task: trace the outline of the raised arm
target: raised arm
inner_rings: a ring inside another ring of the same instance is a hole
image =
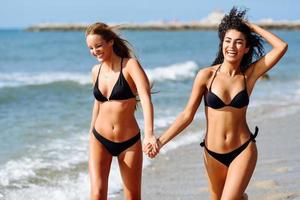
[[[159,144],[160,148],[170,141],[170,140],[176,136],[188,126],[193,120],[196,112],[201,102],[202,97],[206,89],[206,83],[208,79],[208,73],[207,69],[204,69],[199,71],[194,81],[194,82],[191,94],[188,102],[184,110],[180,113],[176,119],[168,129],[159,138]]]
[[[251,66],[247,72],[246,72],[248,77],[249,77],[255,81],[274,66],[281,58],[285,53],[287,51],[288,45],[288,44],[272,33],[258,26],[258,25],[247,22],[247,24],[251,29],[253,31],[265,39],[272,47],[271,51],[270,51],[264,56],[254,63],[252,67]]]
[[[144,134],[145,132],[144,145],[150,143],[155,149],[155,153],[158,149],[158,147],[155,136],[153,132],[153,105],[151,99],[150,90],[150,86],[149,81],[144,71],[137,60],[131,58],[128,62],[129,72],[137,88],[137,90],[142,107],[143,111],[144,123]]]

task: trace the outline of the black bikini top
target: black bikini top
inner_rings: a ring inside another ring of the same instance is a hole
[[[132,98],[135,98],[135,96],[131,90],[130,87],[122,73],[122,67],[123,57],[121,60],[121,68],[120,73],[118,79],[115,84],[109,97],[110,98],[105,97],[100,90],[98,85],[98,81],[101,68],[102,64],[100,65],[99,70],[96,81],[94,87],[93,93],[95,98],[96,99],[101,102],[103,102],[113,100],[124,100]]]
[[[208,91],[206,93],[204,97],[204,101],[205,105],[214,109],[218,109],[228,106],[236,108],[242,108],[248,105],[249,103],[249,97],[247,91],[246,78],[243,72],[245,89],[241,91],[237,94],[235,96],[231,101],[229,104],[225,104],[223,100],[221,99],[215,94],[211,91],[212,84],[221,66],[221,64],[215,73],[215,74],[212,81]]]

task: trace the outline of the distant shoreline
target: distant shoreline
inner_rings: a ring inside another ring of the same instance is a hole
[[[171,22],[169,23],[156,23],[134,24],[111,24],[109,25],[114,26],[119,29],[128,30],[161,30],[170,31],[193,30],[216,30],[219,24],[201,23],[187,23]],[[32,32],[51,31],[84,31],[89,24],[54,24],[46,23],[44,24],[40,24],[29,26],[24,30]],[[287,30],[300,30],[300,22],[259,22],[255,24],[257,24],[264,28],[268,29]]]

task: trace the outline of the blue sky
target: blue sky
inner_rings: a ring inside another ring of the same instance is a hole
[[[205,17],[211,12],[216,9],[228,12],[233,5],[246,8],[249,8],[248,16],[253,21],[266,18],[271,18],[275,20],[300,20],[299,8],[300,4],[300,0],[209,0],[205,1],[197,0],[105,0],[98,0],[22,0],[2,0],[0,10],[0,27],[26,27],[33,24],[49,22],[52,23],[89,23],[97,21],[120,23],[125,22],[134,22],[138,23],[150,21],[166,20],[167,21],[175,20],[184,21],[192,21],[199,20]]]

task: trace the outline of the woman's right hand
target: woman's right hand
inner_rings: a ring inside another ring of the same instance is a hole
[[[158,141],[160,141],[154,137],[150,139],[145,138],[143,144],[144,144],[143,148],[143,152],[150,158],[154,158],[159,152],[161,146],[160,146]]]

